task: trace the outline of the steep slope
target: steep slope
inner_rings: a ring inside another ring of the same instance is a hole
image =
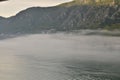
[[[78,5],[92,5],[96,6],[105,5],[109,6],[120,5],[120,0],[74,0],[68,3],[64,3],[59,5],[60,6],[66,6],[66,7]]]
[[[92,5],[73,5],[68,7],[59,5],[59,6],[43,8],[41,7],[37,7],[29,8],[25,10],[22,11],[16,15],[11,17],[7,19],[0,18],[0,33],[12,34],[27,33],[38,33],[42,31],[48,30],[65,31],[75,30],[84,29],[105,29],[103,28],[110,29],[120,29],[120,5],[111,5],[113,6],[105,5],[98,5],[100,6]],[[68,3],[66,4],[72,4],[70,3],[72,2]]]

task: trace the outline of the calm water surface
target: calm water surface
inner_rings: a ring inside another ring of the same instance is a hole
[[[0,80],[120,80],[120,37],[117,37],[97,36],[91,35],[93,36],[70,34],[65,34],[62,33],[58,34],[38,34],[20,37],[2,40],[0,42]]]

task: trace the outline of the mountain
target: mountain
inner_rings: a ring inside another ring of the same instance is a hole
[[[115,5],[119,5],[120,4],[120,0],[74,0],[68,3],[60,4],[63,6],[67,6],[80,5],[98,5],[96,6],[100,5],[98,6],[103,5],[111,5],[109,6]]]
[[[101,1],[98,6],[98,3],[93,3],[96,5],[94,5],[90,3],[84,4],[83,2],[81,5],[81,1],[83,0],[76,0],[74,1],[56,6],[52,7],[35,7],[29,8],[20,12],[14,16],[7,18],[0,17],[0,34],[18,34],[23,33],[21,34],[32,33],[39,33],[43,31],[51,30],[52,31],[67,31],[83,29],[112,29],[110,30],[116,29],[120,29],[120,5],[115,3],[111,5],[112,2],[107,3],[103,5]],[[91,0],[87,0],[89,1]],[[106,1],[108,0],[104,0]]]

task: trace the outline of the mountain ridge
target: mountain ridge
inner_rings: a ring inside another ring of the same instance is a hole
[[[109,6],[107,5],[101,5],[97,6],[91,5],[74,5],[72,6],[67,7],[63,6],[45,7],[32,7],[27,9],[20,12],[14,16],[7,18],[0,18],[0,33],[11,34],[16,34],[23,33],[23,34],[30,33],[39,33],[43,31],[49,30],[60,31],[69,31],[73,30],[88,29],[112,29],[110,30],[116,29],[120,29],[120,5]]]
[[[77,5],[91,5],[96,6],[105,5],[109,6],[120,5],[120,0],[74,0],[68,3],[64,3],[59,5],[60,6],[66,6],[67,7]]]

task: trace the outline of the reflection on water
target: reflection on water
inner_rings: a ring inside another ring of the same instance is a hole
[[[89,36],[70,34],[64,34],[60,33],[62,34],[39,34],[21,37],[16,38],[12,39],[1,40],[0,43],[0,80],[120,80],[120,38],[118,37],[97,36]]]

